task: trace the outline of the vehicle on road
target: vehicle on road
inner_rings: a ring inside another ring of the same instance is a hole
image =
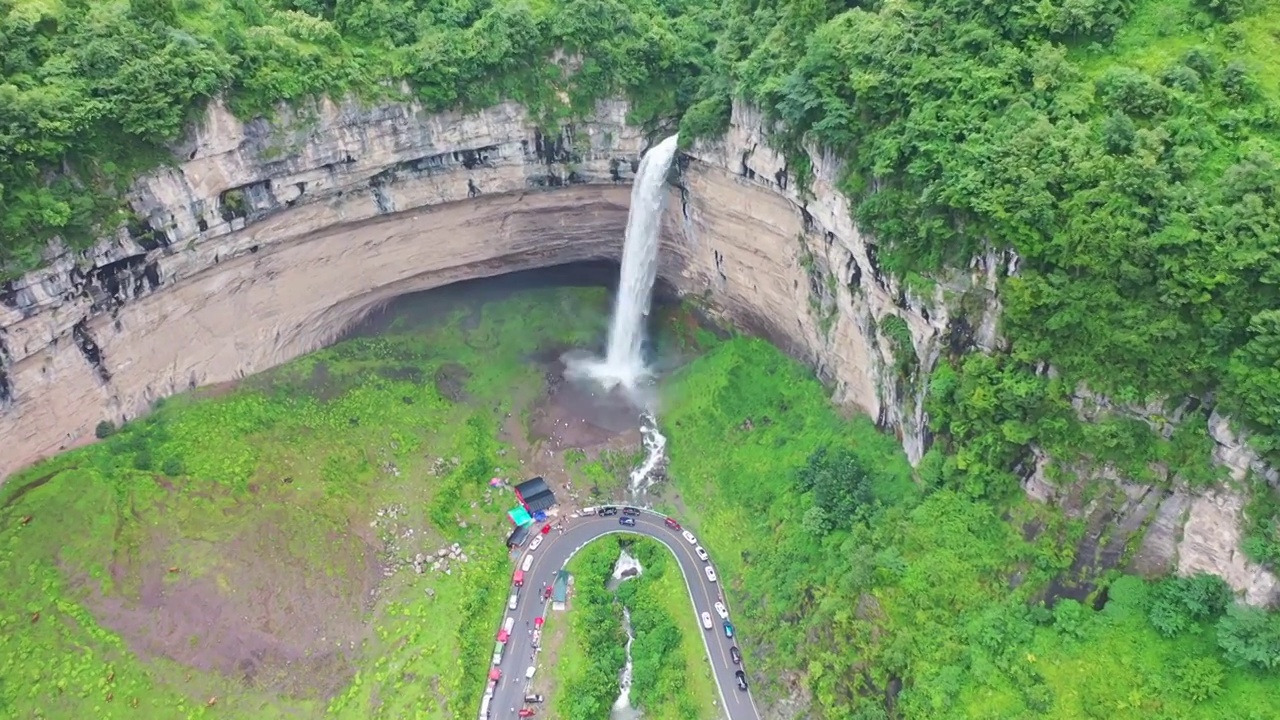
[[[609,516],[613,516],[618,514],[618,508],[611,506],[605,506],[600,509],[600,515],[605,517]]]
[[[738,669],[735,673],[738,689],[744,691],[748,690],[748,685],[746,680],[744,671]]]
[[[635,518],[623,516],[619,518],[619,523],[624,526],[633,527],[637,524]]]
[[[726,621],[723,624],[723,630],[726,638],[734,638],[734,627],[730,622]]]
[[[629,516],[635,517],[640,515],[641,511],[635,507],[627,506],[622,509],[623,514]]]
[[[513,576],[513,585],[518,588],[522,586],[524,582],[524,571],[520,570],[516,570]]]
[[[500,641],[495,643],[495,646],[492,658],[492,665],[496,666],[501,664],[503,652],[506,644]]]
[[[513,593],[509,596],[508,607],[509,610],[515,610],[517,606],[518,602],[518,593]]]
[[[704,567],[705,574],[710,582],[715,583],[717,580],[717,576],[713,567],[709,565]]]
[[[528,718],[533,717],[536,713],[535,709],[529,708],[522,708],[518,713],[518,718]]]
[[[527,668],[525,675],[525,679],[531,679],[534,677],[536,670],[536,666],[532,665]]]
[[[712,620],[710,614],[707,612],[702,612],[700,617],[703,626],[705,630],[710,630],[712,627]]]
[[[595,515],[597,511],[597,507],[591,506],[593,507],[586,507],[581,510],[581,514],[585,516]]]
[[[729,652],[731,660],[735,665],[741,664],[741,655],[740,651],[737,646],[731,646]]]
[[[529,546],[529,551],[534,551],[539,547],[543,540],[543,535],[540,534],[533,539]]]
[[[697,545],[697,540],[695,536],[687,530],[683,530],[681,534],[688,543],[692,545]]]
[[[709,555],[701,545],[695,547],[695,552],[700,559],[705,562],[709,562]]]
[[[508,616],[504,623],[503,629],[506,633],[510,634],[514,627],[515,619],[516,618]]]
[[[727,620],[729,615],[726,606],[721,602],[717,602],[713,605],[718,615],[723,619]]]
[[[669,518],[665,518],[665,522],[666,526],[674,530],[679,531],[683,528],[682,527],[679,522],[672,518],[667,517]]]
[[[524,700],[525,703],[542,703],[544,700],[543,695],[539,694],[528,694],[530,695],[525,695]]]
[[[534,555],[530,554],[526,555],[522,563],[521,569],[525,572],[529,571],[534,559]]]

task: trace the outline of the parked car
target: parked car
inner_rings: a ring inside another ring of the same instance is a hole
[[[524,558],[522,562],[521,569],[524,572],[528,573],[535,557],[531,554],[527,554]]]
[[[622,509],[623,515],[634,516],[632,517],[641,515],[641,511],[635,507],[627,506]]]
[[[686,530],[681,533],[686,540],[689,544],[693,545],[697,545],[697,539],[693,534]]]
[[[543,540],[544,535],[538,534],[540,535],[535,536],[529,546],[529,551],[534,551],[539,547]]]
[[[593,506],[594,507],[587,507],[582,509],[581,512],[582,515],[587,516],[595,515],[597,512],[597,508]]]
[[[600,509],[600,516],[613,516],[618,514],[618,508],[611,506],[605,506]]]
[[[700,559],[705,562],[709,562],[709,555],[701,545],[695,547],[695,552]]]
[[[727,620],[729,615],[726,606],[721,602],[716,602],[714,605],[715,610],[720,617]]]
[[[705,573],[709,581],[713,583],[717,581],[717,576],[712,566],[708,565],[704,567]]]
[[[700,617],[704,629],[709,630],[712,628],[712,620],[710,614],[707,612],[702,612]]]
[[[511,633],[514,627],[515,622],[515,618],[510,616],[506,618],[503,628],[509,635]]]
[[[735,673],[738,689],[744,691],[748,690],[748,685],[746,680],[744,671],[738,669]]]
[[[726,638],[734,638],[734,629],[733,625],[729,621],[724,621],[722,626]]]
[[[536,670],[536,666],[532,665],[527,668],[525,675],[526,679],[531,679],[535,674]]]
[[[729,651],[731,660],[735,665],[741,665],[741,654],[739,649],[735,646],[731,646]]]
[[[518,602],[518,593],[512,593],[509,598],[508,605],[508,609],[515,610],[517,606]]]
[[[518,713],[518,718],[530,718],[536,715],[536,711],[531,708],[522,708]]]
[[[672,518],[668,517],[664,521],[667,527],[677,531],[681,531],[682,527],[679,522]]]
[[[619,523],[624,526],[633,527],[637,524],[635,518],[623,516],[619,518]]]
[[[530,695],[525,695],[524,700],[525,703],[542,703],[544,699],[543,695],[539,694],[528,694]]]

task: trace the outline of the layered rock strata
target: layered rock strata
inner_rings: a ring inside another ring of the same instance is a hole
[[[412,105],[323,101],[283,112],[275,121],[241,122],[216,105],[178,150],[182,162],[139,179],[130,198],[138,218],[85,255],[55,254],[46,267],[0,287],[0,476],[90,438],[98,421],[122,422],[145,412],[156,399],[197,386],[242,378],[324,345],[370,310],[397,295],[465,279],[621,254],[632,174],[647,138],[627,123],[625,103],[603,103],[584,121],[547,133],[517,105],[503,105],[476,113],[429,114]],[[837,189],[839,161],[813,149],[811,185],[802,192],[781,155],[769,148],[761,116],[737,105],[728,134],[714,142],[700,143],[678,161],[664,225],[662,274],[686,294],[703,297],[712,313],[766,336],[813,367],[833,388],[836,402],[858,408],[898,435],[914,463],[929,443],[923,400],[925,380],[941,355],[999,349],[997,281],[1018,268],[1016,254],[987,253],[964,270],[909,287],[880,268],[877,244],[854,227],[847,200]],[[1210,495],[1139,491],[1118,481],[1111,506],[1062,504],[1108,533],[1119,523],[1129,532],[1149,528],[1133,567],[1140,570],[1210,571],[1222,575],[1252,603],[1271,602],[1277,591],[1276,578],[1238,553],[1241,497],[1226,490]],[[1222,462],[1235,474],[1267,471],[1216,415],[1208,420]],[[1044,455],[1033,453],[1026,489],[1034,497],[1064,499],[1061,490],[1044,480]],[[1116,555],[1111,536],[1094,555]]]

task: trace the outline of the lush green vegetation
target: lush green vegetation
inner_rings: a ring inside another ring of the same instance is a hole
[[[556,668],[563,678],[563,689],[553,700],[561,720],[590,720],[606,717],[619,692],[618,679],[625,661],[622,607],[629,609],[633,635],[631,704],[657,720],[684,720],[716,717],[714,702],[717,695],[686,587],[670,551],[653,541],[637,536],[608,536],[584,548],[568,565],[577,582],[569,619],[572,631]],[[621,550],[625,548],[645,568],[640,577],[623,582],[612,592],[605,588]]]
[[[275,103],[350,91],[370,98],[399,97],[400,82],[410,83],[410,96],[433,109],[487,106],[508,98],[524,102],[551,121],[587,109],[596,99],[625,92],[635,98],[638,121],[674,115],[690,102],[700,83],[699,69],[715,40],[715,3],[638,0],[547,1],[485,0],[378,0],[356,3],[313,0],[119,0],[110,2],[3,0],[0,4],[0,268],[21,269],[37,264],[43,242],[55,234],[81,246],[120,220],[118,193],[133,174],[168,157],[164,148],[209,99],[225,95],[240,114],[269,113]],[[553,58],[556,50],[582,54],[583,63],[572,73]]]
[[[1001,399],[933,416],[948,455],[947,479],[968,492],[1003,492],[1020,449],[1036,442],[1061,459],[1119,463],[1144,480],[1156,462],[1172,468],[1174,478],[1197,484],[1213,481],[1203,464],[1204,432],[1190,427],[1168,443],[1121,420],[1090,431],[1070,421],[1064,390],[1082,382],[1123,401],[1194,394],[1245,422],[1268,457],[1280,459],[1280,325],[1276,271],[1280,261],[1280,73],[1274,71],[1280,8],[1260,0],[1017,0],[994,6],[972,0],[859,0],[852,2],[657,0],[470,0],[459,4],[406,0],[347,3],[324,0],[154,0],[90,4],[2,0],[0,18],[0,262],[11,271],[36,264],[43,241],[55,234],[82,244],[118,220],[118,191],[134,172],[168,156],[163,149],[208,98],[224,95],[241,114],[268,113],[275,103],[349,91],[375,99],[407,92],[433,110],[519,99],[552,121],[582,112],[598,97],[632,95],[640,123],[681,116],[685,141],[723,129],[733,96],[758,104],[779,124],[776,139],[803,185],[810,171],[805,143],[830,149],[846,163],[840,187],[853,199],[857,223],[882,245],[879,257],[889,271],[916,278],[989,249],[1016,249],[1020,272],[1003,282],[1004,328],[1012,352],[996,366],[955,360],[960,386],[990,385]],[[1059,381],[1037,376],[1031,369],[1046,361],[1063,373]],[[1007,417],[1005,422],[962,423],[965,414]],[[556,59],[558,50],[581,54],[582,66]]]
[[[173,399],[148,418],[113,431],[99,444],[60,456],[7,480],[0,505],[0,716],[28,718],[321,717],[353,718],[458,717],[474,712],[512,570],[502,547],[511,496],[486,489],[493,474],[519,473],[521,457],[500,440],[499,423],[539,394],[543,372],[526,358],[548,342],[588,346],[605,327],[606,296],[599,290],[544,290],[423,325],[404,321],[383,336],[345,341],[211,398],[202,392]],[[415,574],[411,560],[457,542],[469,560]],[[438,372],[459,363],[471,369],[459,388],[440,389]]]
[[[1109,583],[1102,610],[1047,594],[1051,581],[1070,567],[1083,527],[1045,506],[972,492],[943,482],[941,463],[927,463],[915,481],[895,441],[876,432],[867,418],[841,419],[808,372],[762,341],[737,338],[711,350],[675,377],[664,422],[671,435],[672,473],[688,523],[712,552],[735,607],[747,664],[766,703],[785,691],[782,680],[799,669],[814,701],[808,718],[1046,717],[1051,718],[1262,718],[1272,715],[1280,644],[1275,615],[1227,607],[1231,594],[1219,579],[1203,576],[1152,583],[1122,576]]]

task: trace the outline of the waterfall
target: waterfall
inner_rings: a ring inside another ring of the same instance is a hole
[[[652,148],[643,156],[632,188],[630,209],[625,237],[619,289],[614,310],[605,364],[610,374],[626,385],[634,385],[635,381],[646,374],[643,352],[644,331],[651,305],[652,288],[656,279],[659,232],[666,194],[665,187],[666,175],[677,148],[678,135],[673,135]]]
[[[644,357],[644,339],[657,274],[659,235],[666,196],[666,175],[677,150],[678,135],[671,135],[643,155],[632,187],[631,203],[625,235],[619,285],[604,359],[564,356],[567,378],[588,378],[610,391],[620,387],[634,406],[641,409],[640,422],[645,458],[642,464],[631,473],[629,490],[633,497],[639,496],[660,477],[659,469],[664,465],[666,439],[658,429],[652,396],[641,383],[652,376]]]
[[[629,392],[637,391],[640,381],[650,375],[643,354],[645,328],[651,305],[652,290],[656,279],[659,233],[666,194],[665,183],[666,174],[677,148],[677,136],[673,135],[652,148],[642,157],[632,189],[631,203],[625,235],[619,287],[610,329],[606,355],[603,359],[575,359],[567,369],[572,375],[589,377],[610,389],[620,385]]]

